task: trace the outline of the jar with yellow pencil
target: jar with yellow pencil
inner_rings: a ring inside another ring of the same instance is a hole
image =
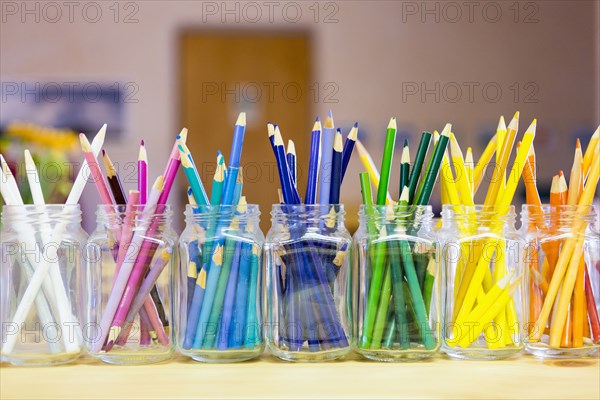
[[[524,347],[523,327],[526,323],[525,303],[527,286],[524,266],[525,242],[515,227],[515,209],[511,205],[504,212],[493,206],[474,206],[444,205],[442,213],[443,226],[439,233],[442,268],[445,272],[445,298],[442,348],[449,356],[466,359],[501,359],[520,352]]]
[[[597,214],[593,206],[579,206],[524,205],[522,212],[523,229],[529,244],[527,261],[530,274],[529,313],[531,322],[528,327],[530,336],[526,346],[528,352],[541,357],[579,357],[592,355],[600,349],[600,325],[597,311],[600,306],[598,293],[600,278],[600,235],[596,224]]]

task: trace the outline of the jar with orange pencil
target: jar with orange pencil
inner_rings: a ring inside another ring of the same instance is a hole
[[[535,157],[530,157],[526,165],[527,204],[522,209],[522,228],[529,244],[528,248],[529,292],[529,318],[531,322],[528,328],[529,337],[526,347],[528,352],[541,357],[569,358],[595,355],[600,348],[600,324],[598,314],[600,307],[600,235],[597,224],[597,211],[592,205],[600,171],[600,166],[597,129],[584,156],[578,140],[568,185],[562,170],[553,178],[549,205],[541,205],[535,184]]]

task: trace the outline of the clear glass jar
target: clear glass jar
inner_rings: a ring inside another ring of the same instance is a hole
[[[85,295],[86,345],[90,355],[103,361],[116,364],[141,364],[161,361],[171,357],[174,349],[170,325],[172,321],[172,310],[171,275],[173,266],[178,262],[176,249],[177,237],[170,225],[171,212],[168,206],[158,206],[154,209],[139,205],[125,206],[111,206],[99,205],[97,212],[97,227],[88,240],[86,259]]]
[[[503,211],[493,207],[444,205],[442,213],[443,227],[438,233],[441,250],[442,267],[445,273],[443,286],[445,291],[444,318],[442,329],[444,352],[453,357],[467,359],[501,359],[520,352],[524,348],[525,328],[527,321],[526,305],[527,283],[527,270],[523,269],[525,257],[525,241],[515,228],[515,214],[513,206]]]
[[[433,215],[431,206],[416,206],[403,209],[397,206],[363,206],[359,210],[360,226],[354,237],[355,251],[354,264],[359,276],[354,282],[355,301],[353,302],[354,330],[357,340],[355,344],[356,351],[367,358],[380,361],[392,361],[430,357],[438,351],[440,346],[441,279],[439,265],[436,255],[437,245],[432,222]]]
[[[186,206],[186,227],[180,238],[179,248],[181,263],[175,281],[177,347],[179,352],[198,361],[215,362],[231,362],[247,360],[260,356],[265,348],[262,333],[262,280],[261,265],[264,237],[259,226],[259,209],[257,205],[244,205],[237,206],[199,207]]]
[[[340,358],[349,352],[352,344],[350,303],[351,289],[351,277],[350,268],[352,243],[351,237],[344,224],[344,205],[272,205],[272,227],[267,235],[265,247],[265,264],[267,297],[266,340],[270,352],[281,359],[291,361],[322,361]]]
[[[80,320],[80,272],[87,235],[81,228],[81,212],[78,205],[4,205],[2,211],[0,286],[1,359],[14,365],[36,366],[68,363],[78,358],[82,350],[82,334]]]
[[[600,324],[598,315],[600,310],[600,234],[598,230],[596,210],[591,206],[540,206],[524,205],[521,214],[523,233],[528,243],[529,295],[529,337],[525,347],[528,352],[540,357],[568,358],[583,357],[597,354],[600,348]]]

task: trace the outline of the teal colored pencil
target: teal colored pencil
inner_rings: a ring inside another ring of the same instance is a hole
[[[250,269],[248,300],[247,313],[245,326],[243,326],[243,346],[247,349],[252,349],[260,342],[261,334],[260,323],[258,320],[256,311],[257,307],[257,290],[260,254],[260,248],[255,245],[252,249],[252,255]]]
[[[213,206],[220,206],[223,189],[223,183],[225,179],[225,171],[224,158],[222,154],[218,154],[217,159],[217,167],[213,178],[213,182],[211,192],[210,204]]]
[[[183,141],[179,141],[178,148],[181,155],[181,164],[183,168],[188,181],[193,193],[194,197],[199,205],[208,205],[208,198],[205,191],[188,149]]]

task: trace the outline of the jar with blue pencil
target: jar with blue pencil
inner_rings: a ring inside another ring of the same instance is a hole
[[[177,346],[180,353],[198,361],[211,362],[232,362],[248,360],[260,356],[264,349],[262,330],[262,274],[260,270],[264,237],[259,227],[259,209],[257,205],[247,205],[243,195],[237,205],[205,206],[186,206],[186,227],[180,238],[179,250],[181,263],[175,277]]]
[[[267,298],[266,339],[270,352],[281,359],[292,361],[321,361],[339,358],[348,353],[352,341],[349,308],[350,283],[351,237],[344,225],[344,209],[342,205],[331,205],[325,214],[320,205],[274,205],[272,209],[272,226],[267,236],[265,247]]]
[[[295,146],[290,140],[286,151],[280,129],[277,125],[268,124],[268,134],[277,164],[281,186],[280,203],[272,206],[272,226],[267,236],[265,247],[265,265],[267,298],[266,339],[269,350],[275,356],[287,361],[325,361],[342,357],[350,351],[352,342],[351,317],[349,303],[351,275],[350,271],[352,244],[350,235],[344,224],[345,210],[340,201],[340,188],[358,135],[358,123],[353,125],[343,145],[341,129],[335,130],[332,113],[330,111],[323,127],[318,117],[312,129],[308,176],[304,204],[298,192]]]

